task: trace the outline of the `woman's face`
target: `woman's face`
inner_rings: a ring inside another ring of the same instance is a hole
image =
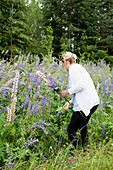
[[[66,70],[67,70],[68,72],[69,68],[70,65],[68,61],[64,61],[63,64]]]

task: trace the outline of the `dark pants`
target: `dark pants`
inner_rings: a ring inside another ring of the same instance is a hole
[[[93,113],[94,113],[98,106],[97,104],[96,106],[95,106],[90,110],[90,114],[86,117],[84,113],[82,111],[78,111],[74,112],[73,113],[70,123],[67,129],[69,141],[74,145],[75,149],[76,149],[77,144],[77,140],[76,133],[79,128],[80,130],[80,131],[82,139],[82,146],[84,150],[85,150],[85,149],[88,144],[88,135],[87,124],[92,114]]]

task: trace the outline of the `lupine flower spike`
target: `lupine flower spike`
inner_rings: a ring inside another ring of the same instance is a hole
[[[53,89],[58,93],[61,91],[59,87],[58,86],[57,82],[51,77],[48,77],[48,78],[50,81],[51,82],[46,85]]]
[[[99,82],[98,82],[96,90],[98,93],[99,89],[99,85],[100,86]]]
[[[15,112],[15,107],[17,100],[17,95],[16,97],[17,93],[18,86],[19,76],[19,71],[16,71],[16,75],[14,79],[12,91],[12,96],[11,94],[12,100],[11,109],[9,108],[7,108],[8,113],[7,117],[7,121],[13,121]]]
[[[47,78],[42,72],[38,71],[35,73],[40,77],[47,83],[49,83],[49,80]]]

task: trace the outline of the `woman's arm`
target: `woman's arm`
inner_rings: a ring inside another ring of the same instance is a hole
[[[68,90],[64,90],[66,91],[61,91],[59,94],[63,97],[67,96],[69,94]]]
[[[77,93],[83,90],[85,86],[84,81],[82,75],[78,69],[76,68],[72,68],[74,69],[70,69],[70,76],[72,84],[72,87],[69,89],[68,90],[69,94]]]

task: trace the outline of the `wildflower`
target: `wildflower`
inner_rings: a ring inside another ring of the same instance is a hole
[[[35,73],[40,77],[47,83],[49,83],[48,79],[47,78],[42,72],[38,71]]]
[[[99,85],[100,86],[99,82],[98,82],[96,90],[98,93],[99,89]]]
[[[49,76],[48,78],[50,81],[51,82],[46,85],[50,87],[57,90],[58,89],[58,85],[56,81],[51,77]]]
[[[42,126],[44,125],[38,125],[34,127],[37,127],[41,128],[44,132],[45,134],[49,134],[48,133],[45,127]]]
[[[62,130],[63,131],[65,132],[66,130],[65,126]]]
[[[18,65],[16,62],[14,66],[16,68]]]
[[[18,56],[17,54],[14,58],[14,61]]]
[[[47,160],[47,158],[45,158],[42,154],[42,159],[45,160]]]
[[[58,118],[62,113],[63,112],[58,112],[55,119],[56,121]]]
[[[9,156],[9,152],[8,151],[9,146],[10,145],[6,144],[7,145],[6,150],[7,155]]]
[[[105,134],[105,123],[103,123],[102,128],[102,133]]]
[[[9,150],[9,146],[10,145],[6,144],[6,152],[8,156],[8,165],[11,169],[11,166],[13,169],[14,165],[12,162],[14,161],[13,155],[11,156],[8,154],[10,153]]]
[[[50,126],[52,124],[49,124],[42,120],[40,120],[40,123],[36,124],[38,123],[34,123],[34,126],[30,129],[38,127],[39,128],[41,128],[44,132],[45,134],[49,134],[48,133],[46,129],[43,125]]]
[[[6,87],[10,84],[11,84],[11,83],[13,80],[13,78],[11,79],[3,85],[1,89],[0,90],[1,93],[2,89]]]
[[[47,161],[47,158],[44,157],[44,155],[40,156],[42,157],[42,159]],[[41,151],[39,147],[37,151],[41,154],[43,153]],[[37,148],[36,145],[35,148]]]
[[[6,50],[5,54],[7,54],[9,50]]]
[[[52,125],[46,122],[44,121],[46,120],[39,120],[41,123],[47,126],[48,126]]]
[[[4,66],[3,65],[6,61],[7,60],[3,60],[0,62],[0,65]]]
[[[108,104],[113,103],[113,100],[106,102]]]
[[[30,140],[26,140],[28,141],[24,143],[22,148],[20,149],[25,149],[23,148],[27,147],[36,142],[39,141],[39,140],[35,138],[33,139],[31,138]]]
[[[16,75],[14,79],[12,91],[12,96],[11,94],[12,100],[11,109],[9,108],[7,108],[8,113],[7,117],[7,121],[13,121],[14,120],[15,106],[17,101],[17,97],[16,97],[18,85],[19,77],[19,73],[20,72],[16,71]]]
[[[4,53],[4,49],[1,53],[2,55]]]
[[[8,111],[7,120],[8,121],[12,122],[11,121],[11,110],[8,106],[7,109],[7,113]]]
[[[30,53],[28,53],[27,56],[30,56]]]
[[[12,90],[12,94],[11,97],[14,97],[17,93],[18,84],[19,78],[19,73],[20,72],[16,71],[16,76],[15,76]]]
[[[6,109],[7,111],[7,108],[8,106],[4,107],[3,106],[0,110],[0,116]]]
[[[94,119],[92,119],[92,124],[96,124],[96,120]]]

